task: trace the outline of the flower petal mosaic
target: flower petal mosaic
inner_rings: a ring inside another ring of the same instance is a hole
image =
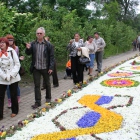
[[[132,59],[121,63],[110,68],[104,70],[103,74],[99,74],[94,77],[90,77],[84,85],[78,85],[73,89],[63,93],[61,97],[50,103],[46,103],[46,107],[39,110],[35,114],[28,115],[28,119],[23,120],[18,123],[18,127],[23,126],[19,131],[16,130],[12,135],[8,135],[9,132],[1,129],[0,137],[6,138],[8,140],[140,140],[140,110],[139,112],[140,104],[140,84],[139,86],[140,79],[139,75],[133,77],[133,70],[129,69],[125,69],[125,73],[121,68],[132,67],[131,62],[138,58],[134,58]],[[14,125],[10,130],[15,128]],[[119,71],[118,76],[116,73]]]
[[[130,79],[120,78],[117,78],[113,79],[108,79],[101,82],[101,83],[103,86],[112,87],[120,88],[127,87],[132,87],[137,86],[140,84],[138,83],[140,82],[136,81]]]
[[[132,73],[128,72],[120,72],[119,71],[112,73],[108,74],[108,76],[113,77],[128,77],[134,75]]]

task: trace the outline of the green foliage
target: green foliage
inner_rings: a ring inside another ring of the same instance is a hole
[[[4,36],[9,33],[15,36],[16,41],[16,45],[19,46],[20,54],[25,56],[25,60],[21,62],[24,67],[28,71],[30,66],[31,58],[30,56],[26,56],[25,51],[25,43],[30,42],[36,39],[35,33],[37,28],[44,27],[46,31],[46,36],[50,36],[51,42],[55,47],[55,56],[57,63],[58,67],[64,66],[68,58],[68,53],[66,49],[67,43],[68,45],[69,40],[73,38],[74,34],[78,32],[85,41],[88,35],[92,35],[97,31],[99,32],[101,37],[103,37],[106,43],[105,51],[104,56],[105,58],[113,55],[127,51],[131,49],[131,44],[132,40],[136,37],[137,29],[140,29],[140,27],[138,24],[133,27],[123,21],[119,21],[119,18],[121,10],[120,4],[115,1],[106,4],[101,12],[102,12],[103,17],[99,12],[100,18],[90,17],[91,11],[85,9],[86,5],[89,1],[82,0],[73,1],[75,0],[71,0],[65,1],[67,0],[49,1],[51,0],[41,1],[29,0],[24,2],[23,0],[19,6],[20,8],[16,10],[10,7],[10,9],[6,8],[3,4],[0,4],[1,7],[0,12],[1,16],[0,21],[0,36]],[[138,23],[140,23],[140,17],[138,14],[135,20]],[[55,6],[56,3],[60,5]],[[26,13],[19,13],[24,11]],[[94,16],[97,14],[93,14]]]
[[[0,36],[5,36],[6,34],[11,33],[11,29],[12,29],[15,22],[14,19],[14,15],[15,11],[13,10],[12,12],[12,9],[9,13],[9,11],[1,2],[0,4],[0,8],[1,6],[0,11],[0,16],[1,14],[0,23]]]
[[[16,39],[17,46],[18,44],[19,46],[25,43],[25,42],[29,42],[30,40],[30,36],[28,36],[30,33],[33,25],[34,26],[36,24],[37,18],[33,18],[32,14],[30,13],[15,13],[14,18],[15,23],[13,28],[12,29],[13,34]]]
[[[115,21],[118,20],[120,13],[120,7],[117,1],[113,2],[108,3],[110,4],[105,4],[103,9],[104,15],[105,16],[109,19],[109,21],[113,22],[117,22]]]

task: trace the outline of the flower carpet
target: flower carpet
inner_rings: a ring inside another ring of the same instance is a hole
[[[60,98],[51,103],[46,103],[46,108],[39,109],[33,114],[28,115],[27,119],[19,122],[17,126],[12,126],[9,130],[5,131],[1,131],[0,135],[7,140],[140,140],[140,90],[140,65],[135,65],[139,68],[133,70],[133,65],[130,63],[139,58],[136,57],[125,62],[116,65],[106,69],[103,74],[99,74],[94,77],[90,77],[87,82],[85,81],[83,86],[77,85],[73,90],[69,90],[63,94]]]

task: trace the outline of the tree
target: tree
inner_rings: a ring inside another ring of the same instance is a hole
[[[87,20],[91,13],[91,11],[87,9],[86,8],[87,4],[91,3],[90,2],[90,0],[57,0],[58,7],[59,5],[61,7],[62,6],[66,7],[69,11],[75,10],[76,8],[77,14],[80,18],[81,16],[82,21],[83,21]]]
[[[121,9],[120,15],[121,17],[120,21],[121,20],[126,21],[131,18],[132,20],[136,15],[136,9],[135,11],[136,7],[137,5],[138,7],[138,0],[102,0],[102,2],[108,4],[112,2],[117,2],[119,5]]]
[[[105,4],[103,10],[101,11],[105,14],[102,15],[106,17],[106,19],[108,19],[108,21],[112,23],[113,22],[115,22],[119,20],[120,11],[120,7],[118,3],[119,2],[114,1],[116,2],[110,2],[109,4]]]
[[[1,14],[0,23],[0,36],[4,36],[9,33],[12,33],[12,30],[14,26],[13,26],[15,22],[14,18],[13,17],[15,13],[14,9],[13,11],[12,9],[10,13],[9,11],[4,4],[0,3],[0,8],[1,6],[0,11],[0,16]]]
[[[135,13],[135,8],[138,4],[138,0],[117,0],[117,2],[121,5],[121,9],[123,18],[126,18],[132,16],[130,17],[135,17],[133,16],[137,13]]]
[[[23,1],[21,0],[0,0],[0,2],[5,4],[6,8],[10,8],[10,9],[14,7],[16,7]]]
[[[140,14],[139,14],[134,18],[133,26],[137,31],[138,29],[139,35],[140,33]]]

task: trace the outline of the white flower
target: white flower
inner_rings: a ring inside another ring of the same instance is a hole
[[[39,118],[37,118],[32,122],[26,125],[22,130],[23,131],[18,131],[11,137],[5,139],[10,140],[28,140],[32,138],[33,136],[45,133],[59,132],[60,130],[52,121],[55,117],[59,115],[62,111],[67,110],[68,110],[67,113],[65,113],[57,119],[58,122],[67,129],[74,129],[79,127],[75,124],[86,112],[91,110],[88,108],[83,108],[75,110],[69,110],[71,108],[76,107],[82,107],[82,105],[77,101],[85,95],[97,95],[101,96],[104,95],[109,96],[113,96],[117,94],[121,95],[123,97],[114,97],[112,101],[108,104],[105,104],[101,106],[105,108],[112,106],[125,105],[129,102],[129,97],[124,97],[124,95],[128,95],[133,97],[133,101],[131,106],[127,107],[125,107],[127,106],[115,108],[110,110],[123,116],[123,120],[122,125],[120,129],[113,132],[103,133],[99,134],[95,134],[100,138],[106,140],[140,140],[140,91],[140,86],[128,88],[123,88],[105,87],[100,84],[103,80],[109,79],[112,77],[110,77],[106,74],[99,78],[98,80],[94,81],[80,91],[70,97],[61,104],[57,106],[53,109],[50,109],[48,113],[43,112],[43,116]],[[118,71],[124,71],[119,69],[123,67],[124,67],[125,71],[126,71],[130,72],[130,68],[131,64],[129,63],[133,61],[134,60],[130,60],[122,64],[114,69],[107,73],[110,73]],[[95,138],[89,135],[78,136],[75,140],[95,140]],[[129,77],[129,78],[140,82],[140,75],[135,74],[134,77]],[[21,15],[19,12],[19,14],[15,13],[15,15]]]

